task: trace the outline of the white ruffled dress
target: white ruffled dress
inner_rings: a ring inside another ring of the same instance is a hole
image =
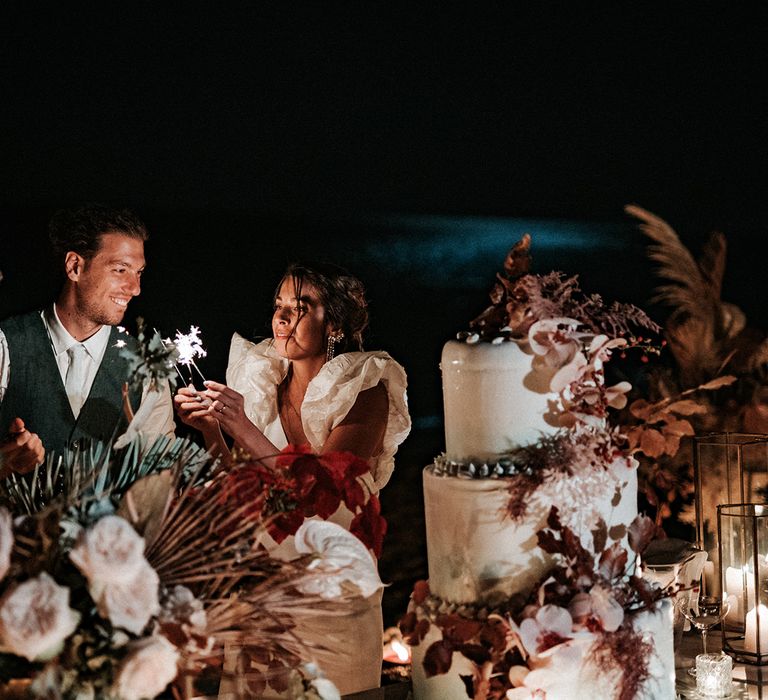
[[[363,478],[372,492],[378,494],[392,475],[396,450],[410,432],[411,423],[407,405],[407,381],[404,369],[386,351],[343,353],[325,364],[308,386],[300,412],[304,431],[314,452],[320,451],[330,433],[346,416],[360,393],[381,383],[387,391],[389,403],[388,418],[381,453],[371,460],[371,472]],[[382,660],[382,631],[381,590],[350,610],[348,615],[327,615],[297,622],[303,640],[331,647],[331,654],[318,649],[315,660],[325,676],[332,680],[343,695],[379,686]],[[288,445],[278,412],[277,391],[288,370],[289,362],[275,351],[271,339],[255,344],[235,333],[232,338],[226,377],[227,385],[244,395],[244,409],[247,416],[278,449]],[[280,544],[270,543],[273,555],[287,559],[296,555],[292,536]],[[348,529],[353,515],[343,504],[330,519]]]

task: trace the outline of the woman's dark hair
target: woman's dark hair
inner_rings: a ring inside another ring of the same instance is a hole
[[[303,284],[311,284],[318,293],[319,301],[324,306],[326,324],[343,332],[343,338],[336,343],[337,352],[363,349],[363,335],[368,326],[369,318],[364,285],[359,279],[341,267],[328,263],[315,263],[311,264],[293,263],[286,270],[275,291],[274,298],[278,297],[283,280],[292,279],[298,297],[300,297]]]
[[[119,233],[144,241],[148,240],[148,233],[145,225],[134,212],[128,209],[117,209],[96,203],[89,203],[76,208],[59,210],[52,217],[48,226],[49,239],[55,256],[61,261],[68,251],[73,251],[87,259],[92,258],[100,248],[102,235],[108,233]]]

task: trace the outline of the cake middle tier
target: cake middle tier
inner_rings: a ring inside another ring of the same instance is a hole
[[[561,513],[562,522],[579,535],[583,545],[591,550],[592,530],[600,517],[610,528],[621,525],[628,526],[637,515],[637,475],[635,469],[625,465],[613,470],[600,470],[587,477],[569,478],[543,484],[529,497],[524,517],[513,520],[508,513],[510,479],[471,479],[434,474],[431,465],[423,470],[423,479],[429,583],[431,593],[453,604],[491,602],[520,593],[527,595],[551,566],[551,558],[538,547],[537,532],[544,527],[552,505],[557,506]]]

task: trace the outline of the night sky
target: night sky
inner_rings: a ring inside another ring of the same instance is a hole
[[[660,10],[639,9],[627,3],[595,3],[582,12],[566,11],[567,3],[539,3],[535,17],[519,3],[433,5],[418,3],[245,2],[182,12],[163,3],[130,3],[108,11],[63,3],[37,13],[22,2],[4,2],[1,55],[4,78],[1,202],[9,206],[48,206],[90,197],[131,202],[138,207],[247,209],[293,216],[375,211],[595,218],[616,217],[627,201],[637,201],[671,219],[719,227],[764,220],[766,90],[762,87],[766,21],[732,10],[730,3],[664,3]]]

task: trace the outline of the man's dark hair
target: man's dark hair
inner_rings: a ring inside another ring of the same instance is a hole
[[[101,243],[101,236],[106,233],[118,233],[145,241],[148,239],[148,233],[145,225],[134,212],[128,209],[118,209],[96,203],[90,203],[75,208],[58,210],[52,217],[48,226],[49,239],[55,256],[61,260],[68,251],[73,251],[87,259],[92,258],[99,250]]]

